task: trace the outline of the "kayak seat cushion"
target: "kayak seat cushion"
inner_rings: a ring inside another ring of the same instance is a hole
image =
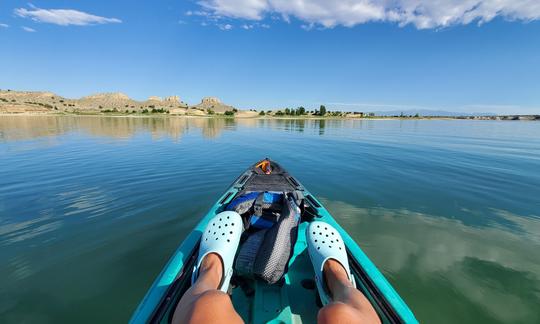
[[[293,249],[296,242],[297,236],[298,225],[300,218],[299,208],[289,199],[285,199],[283,206],[283,212],[278,223],[266,231],[264,239],[258,251],[253,270],[254,274],[265,281],[271,284],[275,283],[281,279],[285,273]]]
[[[297,238],[298,225],[300,220],[300,210],[292,198],[283,193],[282,205],[282,209],[277,222],[270,227],[252,232],[241,246],[235,265],[235,269],[238,275],[261,279],[269,284],[273,284],[279,281],[286,272],[288,263]]]
[[[256,232],[248,236],[245,242],[242,243],[240,250],[237,256],[234,269],[236,275],[244,277],[254,277],[253,271],[255,262],[259,249],[263,242],[267,231],[268,230],[264,229]]]

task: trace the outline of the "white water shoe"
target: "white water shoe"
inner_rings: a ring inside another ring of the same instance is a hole
[[[306,229],[306,235],[309,255],[315,272],[315,279],[319,294],[323,305],[330,303],[331,299],[323,274],[324,265],[330,258],[340,263],[346,271],[348,277],[355,288],[355,283],[354,278],[351,274],[348,261],[345,245],[338,231],[330,225],[324,222],[318,221],[312,221]]]
[[[214,253],[220,256],[223,266],[223,270],[222,279],[218,289],[227,293],[233,272],[233,264],[235,256],[239,243],[243,228],[242,220],[240,215],[233,211],[225,211],[218,214],[212,219],[208,223],[202,235],[199,250],[197,262],[192,274],[192,285],[197,280],[199,271],[202,261],[207,254]]]

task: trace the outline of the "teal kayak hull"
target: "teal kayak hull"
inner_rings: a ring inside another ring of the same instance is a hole
[[[305,229],[309,223],[303,221],[299,226],[298,236],[282,285],[270,285],[260,282],[255,283],[252,294],[244,294],[237,288],[233,290],[231,297],[236,310],[247,323],[314,323],[321,303],[317,302],[316,289],[310,285],[306,278],[313,278],[314,274],[306,250]],[[168,323],[177,301],[188,287],[194,259],[196,256],[200,238],[209,220],[224,209],[227,204],[239,193],[251,172],[248,168],[217,201],[184,240],[161,271],[133,314],[130,323],[134,324],[145,323]],[[384,323],[418,323],[413,313],[388,281],[358,245],[316,198],[295,179],[294,183],[302,190],[307,202],[316,213],[316,219],[330,224],[339,231],[347,248],[352,271],[358,287],[370,301]]]

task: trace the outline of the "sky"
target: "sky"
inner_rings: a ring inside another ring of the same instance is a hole
[[[430,109],[463,112],[476,112],[540,114],[540,0],[203,0],[105,1],[91,0],[65,1],[47,0],[30,2],[2,0],[0,4],[0,89],[51,91],[65,97],[74,98],[100,92],[122,92],[138,100],[153,96],[177,95],[186,102],[196,105],[204,96],[216,96],[226,103],[244,109],[269,109],[303,106],[313,109],[324,103],[329,110],[370,111]]]

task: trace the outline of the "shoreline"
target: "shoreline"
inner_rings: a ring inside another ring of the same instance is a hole
[[[28,112],[12,113],[0,112],[0,117],[15,116],[64,116],[103,117],[126,118],[190,118],[225,119],[258,120],[350,120],[376,120],[380,121],[385,120],[491,120],[495,121],[499,120],[504,121],[540,121],[540,115],[515,115],[493,116],[428,116],[410,117],[382,116],[370,117],[366,116],[362,117],[334,116],[312,116],[308,115],[300,116],[276,116],[272,115],[240,116],[229,116],[221,114],[189,115],[158,113],[100,113],[68,113],[46,112]]]
[[[460,112],[434,111],[426,111],[426,116],[417,111],[386,112],[352,111],[334,111],[322,105],[318,109],[305,107],[274,109],[267,110],[261,109],[239,109],[224,103],[217,97],[204,97],[199,104],[191,105],[183,101],[177,96],[171,96],[163,98],[152,96],[144,101],[135,100],[122,93],[101,93],[83,97],[76,99],[59,96],[51,92],[0,90],[0,116],[13,116],[17,115],[32,116],[89,116],[147,118],[169,118],[173,117],[196,118],[263,119],[304,120],[450,120],[521,120],[540,121],[540,114],[518,114],[498,115],[494,113],[484,113],[468,114]]]

